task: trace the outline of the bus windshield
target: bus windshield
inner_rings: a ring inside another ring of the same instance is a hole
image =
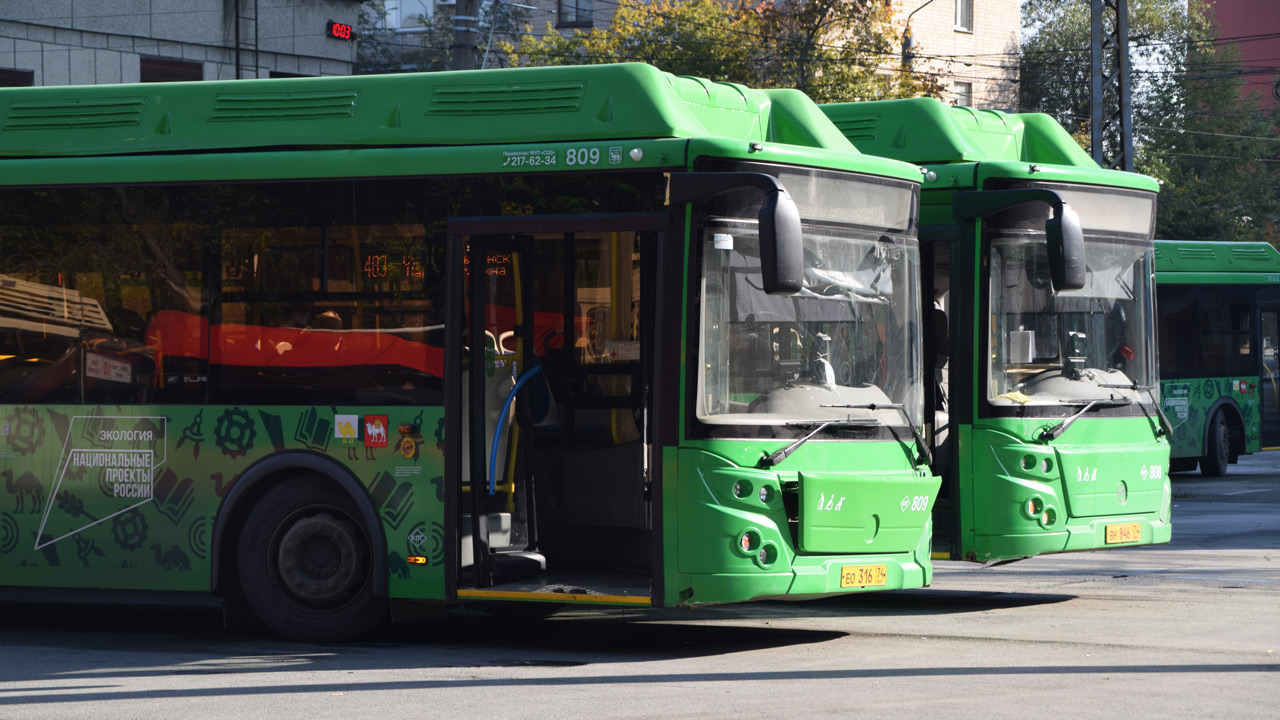
[[[1123,404],[1154,401],[1153,243],[1154,197],[1148,193],[1100,192],[1054,187],[1079,213],[1085,231],[1086,285],[1080,290],[1055,292],[1051,283],[1047,250],[1042,222],[1046,208],[1037,203],[997,215],[990,223],[990,355],[988,401],[997,406],[1040,405],[1079,405],[1099,401]]]
[[[751,206],[715,207],[723,213],[703,219],[700,245],[702,275],[701,340],[696,417],[705,424],[719,426],[768,426],[776,436],[790,437],[807,424],[835,421],[832,426],[902,427],[921,418],[919,303],[919,253],[912,217],[916,195],[912,186],[831,173],[805,173],[788,169],[779,175],[800,208],[804,232],[804,288],[794,296],[770,296],[761,289],[759,241]]]

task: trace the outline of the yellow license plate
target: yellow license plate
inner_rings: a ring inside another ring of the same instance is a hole
[[[841,588],[856,587],[883,586],[887,584],[887,566],[883,564],[873,565],[847,566],[842,567],[841,578]]]
[[[1141,523],[1124,523],[1126,524],[1108,525],[1105,528],[1105,543],[1110,544],[1136,542],[1141,540]]]

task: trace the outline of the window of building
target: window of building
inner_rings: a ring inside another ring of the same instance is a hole
[[[142,82],[200,81],[204,79],[202,63],[164,58],[154,58],[142,57],[140,61],[140,70],[139,79]]]
[[[557,0],[557,27],[562,28],[568,27],[579,28],[588,28],[593,27],[593,0]]]
[[[973,0],[956,0],[955,11],[955,29],[958,31],[969,32],[973,32]]]
[[[0,87],[27,87],[34,86],[34,71],[30,70],[21,70],[0,68]]]
[[[956,82],[953,89],[955,97],[954,104],[958,106],[963,106],[970,107],[973,105],[972,88],[972,82]]]
[[[399,0],[395,3],[387,3],[385,8],[386,14],[383,18],[383,26],[390,29],[402,29],[424,27],[423,19],[433,19],[437,6],[455,6],[455,0]]]

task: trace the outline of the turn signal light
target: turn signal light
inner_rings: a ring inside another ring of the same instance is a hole
[[[427,558],[424,556],[409,556],[405,559],[407,563],[414,564],[425,565],[427,562]]]
[[[1028,516],[1034,518],[1040,516],[1044,509],[1044,505],[1043,500],[1039,497],[1033,497],[1026,502],[1025,510]]]

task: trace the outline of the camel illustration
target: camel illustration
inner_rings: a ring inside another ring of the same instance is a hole
[[[166,570],[190,570],[190,562],[188,557],[181,549],[176,546],[171,546],[167,551],[163,551],[162,545],[158,544],[152,544],[151,548],[155,554],[155,562]]]
[[[372,422],[366,422],[365,426],[366,430],[366,435],[370,443],[377,443],[381,445],[385,445],[387,441],[387,429],[379,419]]]
[[[354,426],[349,422],[342,421],[337,425],[337,429],[342,439],[342,444],[349,444],[353,442],[356,436],[356,432]]]
[[[358,436],[357,425],[353,425],[350,421],[344,419],[337,421],[336,429],[341,438],[341,444],[347,447],[348,460],[354,460],[358,459],[357,450],[354,443]]]
[[[0,476],[4,477],[6,491],[16,496],[15,512],[23,512],[27,496],[31,497],[33,506],[30,512],[34,514],[41,511],[45,499],[44,488],[30,471],[26,472],[15,481],[11,470],[7,469],[0,472]]]

